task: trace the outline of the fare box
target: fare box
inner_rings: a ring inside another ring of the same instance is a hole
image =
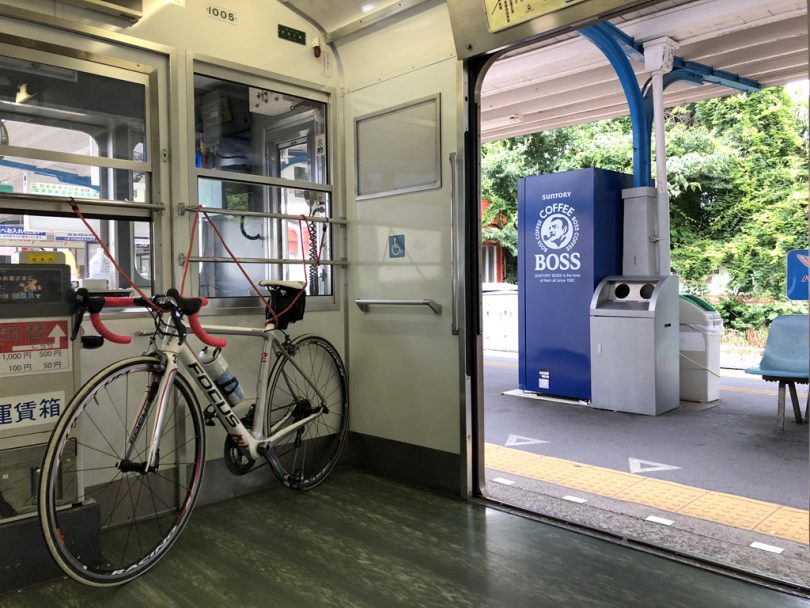
[[[4,377],[68,371],[72,370],[72,360],[69,347],[69,318],[32,318],[30,319],[11,319],[0,322],[0,377]]]

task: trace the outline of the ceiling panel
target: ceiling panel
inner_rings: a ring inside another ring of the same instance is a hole
[[[808,32],[807,3],[803,0],[667,0],[654,6],[625,15],[611,22],[640,42],[668,35],[680,44],[677,56],[758,81],[767,87],[808,79]],[[628,114],[626,99],[613,69],[598,49],[575,33],[510,52],[492,66],[484,81],[481,100],[482,136],[484,141],[589,122]],[[714,85],[695,86],[680,83],[669,88],[665,96],[666,106],[671,106],[735,93],[730,89]],[[650,77],[642,64],[632,63],[640,86]]]

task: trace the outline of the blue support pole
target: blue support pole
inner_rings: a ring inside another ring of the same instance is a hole
[[[597,24],[577,31],[602,51],[616,72],[628,102],[633,133],[633,187],[645,187],[650,186],[652,182],[650,172],[651,155],[650,144],[651,139],[642,95],[633,69],[622,46],[614,38],[610,29],[601,24]]]
[[[610,62],[617,74],[627,99],[633,128],[634,146],[634,186],[649,186],[652,182],[650,175],[651,161],[651,140],[653,116],[651,93],[644,95],[640,90],[629,60],[643,61],[643,45],[611,23],[604,22],[579,30],[579,34],[599,48]],[[746,92],[760,91],[762,87],[757,81],[739,76],[735,74],[715,69],[697,62],[686,61],[679,57],[674,57],[673,71],[664,77],[664,88],[677,81],[686,81],[701,85],[707,82]]]

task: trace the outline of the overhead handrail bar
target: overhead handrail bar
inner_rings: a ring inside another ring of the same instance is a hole
[[[255,264],[284,264],[295,265],[310,264],[311,260],[306,260],[290,258],[238,258],[240,263]],[[191,256],[188,261],[193,262],[230,263],[235,261],[229,257],[205,256]],[[340,266],[344,267],[348,266],[347,260],[322,260],[318,262],[319,265],[328,266]]]
[[[421,300],[398,300],[376,299],[356,299],[355,302],[362,312],[369,312],[371,306],[428,306],[435,314],[440,315],[442,311],[442,305],[431,299],[426,298]]]
[[[293,220],[301,220],[301,215],[286,214],[270,212],[225,209],[213,207],[208,207],[202,206],[199,210],[212,214],[226,215],[240,217],[259,217],[272,219]],[[340,225],[347,225],[347,220],[328,218],[317,216],[307,216],[305,221],[310,221],[318,223],[324,223]],[[196,206],[186,205],[181,203],[178,207],[179,214],[182,215],[188,212],[195,212]]]
[[[266,176],[232,172],[224,170],[206,169],[196,169],[198,177],[215,179],[233,182],[254,184],[262,186],[278,187],[288,189],[311,191],[331,194],[334,187],[330,184],[323,184],[315,182],[296,180]]]
[[[76,203],[81,204],[82,207],[93,206],[114,207],[122,209],[147,209],[159,211],[165,211],[165,205],[159,204],[112,200],[98,199],[88,199],[76,197],[69,197],[45,195],[36,195],[24,193],[9,193],[0,193],[0,199],[4,199],[10,201],[25,201],[40,202],[62,204],[71,206]]]

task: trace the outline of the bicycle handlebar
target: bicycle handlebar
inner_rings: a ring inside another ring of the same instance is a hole
[[[91,323],[100,336],[111,342],[121,344],[129,344],[132,340],[131,336],[125,336],[114,333],[103,324],[100,315],[101,310],[106,306],[120,307],[149,306],[148,302],[142,297],[93,297],[86,294],[78,294],[80,298],[85,298],[86,307],[90,315]],[[212,347],[224,347],[227,343],[226,339],[213,337],[206,332],[199,322],[199,310],[208,304],[208,299],[203,297],[195,298],[182,297],[176,289],[168,289],[167,296],[175,300],[177,306],[188,318],[188,323],[194,334],[204,343]],[[168,313],[170,309],[159,309]]]

